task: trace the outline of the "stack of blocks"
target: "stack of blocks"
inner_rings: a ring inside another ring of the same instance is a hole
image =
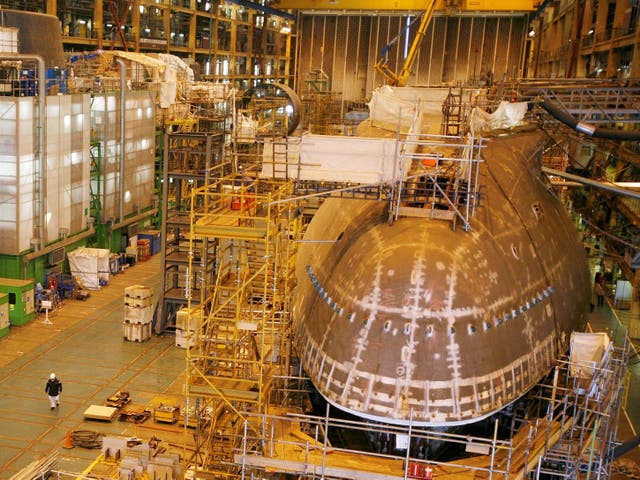
[[[124,289],[124,320],[123,324],[124,334],[124,338],[130,341],[142,342],[151,338],[151,326],[153,318],[153,292],[151,288],[140,285],[133,285]]]
[[[131,437],[105,436],[102,439],[102,453],[106,459],[120,459],[117,479],[122,480],[132,480],[144,478],[153,479],[171,480],[185,478],[179,454],[166,452],[161,452],[158,445],[151,446],[151,441],[146,444],[141,444],[129,447],[126,443]]]
[[[176,318],[175,344],[177,347],[186,348],[194,345],[195,333],[198,329],[202,321],[202,310],[197,307],[188,308],[184,307],[177,311]]]

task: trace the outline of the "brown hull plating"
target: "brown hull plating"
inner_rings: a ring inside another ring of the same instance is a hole
[[[420,218],[401,218],[390,226],[386,223],[387,202],[327,199],[313,219],[304,239],[323,241],[303,243],[296,263],[297,289],[294,306],[295,340],[301,363],[319,391],[332,404],[363,417],[394,423],[414,422],[425,425],[453,425],[473,422],[496,412],[525,393],[551,368],[559,352],[566,348],[570,332],[583,327],[590,297],[590,281],[585,252],[576,230],[558,199],[547,190],[538,173],[540,135],[531,133],[492,138],[483,153],[480,181],[481,200],[471,223],[472,231],[452,230],[450,222]]]

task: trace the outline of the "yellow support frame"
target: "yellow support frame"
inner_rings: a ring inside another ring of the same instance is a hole
[[[212,452],[225,440],[233,442],[242,437],[237,427],[246,423],[243,412],[268,414],[273,375],[286,373],[288,362],[288,300],[291,293],[292,263],[290,257],[293,253],[290,240],[295,234],[297,218],[293,213],[295,202],[281,202],[292,196],[293,184],[287,181],[264,181],[233,173],[191,192],[189,273],[198,271],[197,265],[205,258],[196,258],[197,238],[217,244],[215,279],[201,279],[199,303],[188,297],[189,331],[193,329],[187,350],[185,388],[188,404],[199,404],[197,415],[206,410],[211,418],[195,435],[197,445],[190,461],[207,472],[221,474],[219,468],[232,462],[232,458],[219,463]],[[192,325],[191,314],[193,307],[201,309]],[[259,435],[260,425],[249,424],[249,428]]]
[[[376,70],[380,72],[387,80],[388,84],[394,86],[405,86],[418,53],[420,44],[431,21],[435,7],[436,0],[428,0],[419,26],[408,53],[403,66],[399,74],[396,74],[389,68],[387,55],[385,53],[382,57],[375,65]]]

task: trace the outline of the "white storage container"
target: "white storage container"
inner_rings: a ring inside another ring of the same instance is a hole
[[[142,342],[151,339],[151,324],[131,323],[123,322],[123,328],[124,338],[129,341]]]
[[[68,253],[67,256],[69,263],[71,274],[82,281],[84,288],[92,290],[99,290],[103,284],[108,284],[110,277],[110,272],[109,259],[110,251],[107,249],[81,247]]]
[[[183,307],[178,310],[176,314],[176,328],[182,330],[189,330],[193,331],[198,329],[200,327],[202,320],[202,310],[198,307],[193,307],[190,309]]]
[[[134,285],[127,287],[126,286],[124,290],[125,302],[126,302],[128,298],[135,299],[147,299],[153,297],[153,290],[149,287],[141,285]]]
[[[184,330],[176,329],[175,332],[175,343],[176,347],[185,348],[194,346],[196,335],[194,332],[189,332]]]
[[[140,308],[152,308],[153,304],[153,297],[140,298],[134,297],[129,297],[125,296],[124,302],[125,306]]]
[[[151,323],[153,319],[153,306],[145,307],[133,307],[126,305],[124,307],[124,319],[126,323]]]

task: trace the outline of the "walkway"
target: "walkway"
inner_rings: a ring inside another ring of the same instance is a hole
[[[157,295],[159,288],[159,255],[111,278],[109,285],[94,293],[86,300],[65,300],[62,308],[49,317],[53,325],[44,325],[42,316],[23,326],[12,326],[7,337],[0,339],[0,479],[6,479],[34,460],[55,449],[60,453],[58,469],[81,473],[101,451],[81,448],[63,449],[67,432],[77,429],[98,431],[104,434],[122,434],[131,424],[116,421],[109,423],[84,420],[83,413],[92,404],[102,405],[108,397],[119,391],[129,391],[133,403],[148,405],[161,393],[180,392],[182,385],[180,377],[185,365],[184,350],[174,346],[174,335],[156,336],[145,342],[130,342],[123,339],[123,295],[125,287],[136,284],[152,287]],[[63,384],[60,407],[51,411],[44,388],[50,372],[55,372]]]

